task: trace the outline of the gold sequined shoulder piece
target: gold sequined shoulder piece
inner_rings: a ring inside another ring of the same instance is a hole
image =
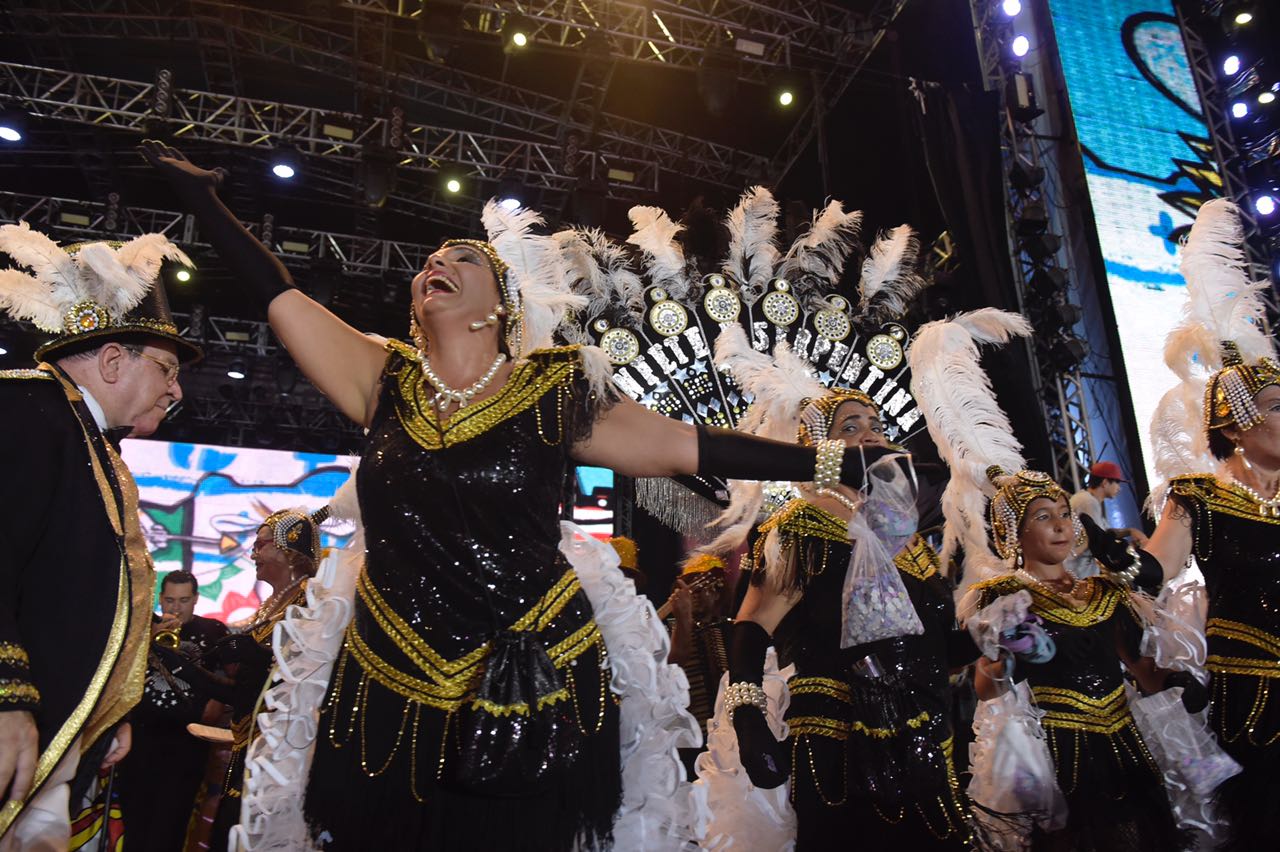
[[[1274,517],[1265,511],[1256,497],[1234,483],[1225,482],[1211,474],[1195,474],[1172,478],[1169,484],[1170,492],[1191,502],[1207,506],[1210,510],[1248,520],[1257,521],[1280,526],[1280,517]]]
[[[916,536],[894,558],[895,565],[900,571],[921,581],[927,580],[940,572],[941,566],[939,556],[924,538]]]
[[[28,368],[14,369],[0,370],[0,380],[39,380],[54,381],[54,376],[44,370]]]
[[[1014,593],[1023,588],[1024,584],[1012,574],[1002,574],[973,584],[967,594],[977,595],[977,609],[984,608],[1000,597]]]
[[[386,347],[389,353],[385,373],[394,384],[395,411],[410,438],[427,450],[437,450],[457,445],[485,433],[499,424],[533,407],[548,392],[567,385],[581,366],[580,346],[567,346],[534,351],[527,359],[517,362],[506,382],[494,395],[453,412],[441,422],[430,389],[422,375],[416,350],[400,341],[390,340]]]
[[[767,533],[777,528],[781,533],[794,536],[809,536],[837,542],[848,542],[847,524],[836,516],[800,498],[790,501],[759,526],[760,533]]]

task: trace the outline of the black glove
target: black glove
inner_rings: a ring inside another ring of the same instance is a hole
[[[755,786],[766,789],[776,788],[786,781],[790,770],[788,753],[784,745],[776,740],[765,717],[756,706],[742,704],[733,711],[733,724],[738,740],[739,756],[749,778]],[[739,621],[732,626],[730,639],[729,660],[730,683],[748,682],[762,687],[765,655],[772,639],[760,624],[748,621]]]
[[[715,476],[727,479],[802,482],[813,481],[817,455],[816,448],[765,439],[728,429],[698,425],[698,475]],[[867,466],[895,451],[879,447],[865,447],[861,451],[851,448],[843,454],[840,482],[857,487],[862,487],[865,472],[864,461]]]
[[[1181,697],[1182,704],[1188,713],[1197,714],[1209,704],[1209,690],[1196,677],[1189,672],[1183,671],[1175,671],[1167,675],[1164,682],[1164,688],[1182,687],[1183,691]]]
[[[234,214],[219,201],[216,190],[226,175],[222,170],[206,170],[192,164],[179,150],[156,140],[144,140],[139,149],[145,159],[161,173],[199,222],[201,233],[212,244],[220,259],[233,273],[231,278],[251,290],[260,300],[264,307],[286,290],[296,288],[291,275],[275,255],[245,228]]]
[[[1137,573],[1131,580],[1132,587],[1156,595],[1163,583],[1164,573],[1158,559],[1146,551],[1135,547],[1127,541],[1100,527],[1092,517],[1081,513],[1080,520],[1088,538],[1090,551],[1094,559],[1110,572],[1132,576],[1131,570],[1136,556],[1137,562]]]

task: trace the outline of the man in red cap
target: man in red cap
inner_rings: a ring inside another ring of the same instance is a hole
[[[1078,515],[1089,515],[1101,528],[1108,529],[1117,536],[1131,537],[1137,546],[1146,546],[1147,537],[1142,530],[1133,528],[1110,528],[1104,509],[1104,500],[1117,496],[1123,483],[1127,481],[1121,469],[1116,463],[1109,461],[1099,461],[1092,466],[1086,488],[1074,494],[1070,499],[1071,508]]]

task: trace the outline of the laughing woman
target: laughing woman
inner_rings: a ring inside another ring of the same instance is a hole
[[[356,483],[368,550],[352,618],[334,673],[310,772],[306,806],[315,839],[326,849],[574,849],[606,846],[621,797],[618,708],[609,690],[608,650],[574,570],[560,550],[559,489],[567,468],[576,463],[609,467],[628,476],[711,475],[734,479],[812,480],[817,460],[816,450],[675,422],[612,393],[603,353],[584,347],[552,347],[552,332],[564,310],[577,304],[567,291],[554,240],[529,233],[535,215],[486,207],[489,241],[448,240],[411,282],[410,343],[376,341],[347,325],[297,289],[283,265],[236,221],[215,195],[220,175],[196,167],[171,147],[148,141],[142,151],[197,215],[203,233],[238,280],[262,297],[272,329],[309,379],[346,415],[369,431]],[[853,454],[823,459],[845,481],[860,481],[863,460]]]

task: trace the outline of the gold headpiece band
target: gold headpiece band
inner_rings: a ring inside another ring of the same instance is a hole
[[[1000,557],[1007,560],[1012,558],[1018,553],[1020,527],[1029,506],[1037,498],[1046,498],[1055,501],[1068,497],[1067,492],[1047,474],[1039,471],[1025,470],[1010,475],[1001,467],[994,465],[987,469],[987,477],[998,488],[988,507],[988,516],[995,548]],[[1078,523],[1073,512],[1073,523]],[[1077,539],[1082,532],[1077,528]]]
[[[1262,421],[1264,416],[1257,408],[1253,398],[1268,385],[1280,385],[1280,367],[1271,358],[1262,357],[1253,365],[1246,365],[1235,341],[1225,340],[1221,343],[1224,366],[1210,377],[1206,387],[1204,422],[1206,431],[1234,425],[1243,430],[1248,430]]]
[[[261,524],[272,531],[273,541],[279,548],[297,553],[313,561],[318,559],[321,553],[319,526],[329,517],[330,511],[327,505],[313,513],[307,514],[294,509],[287,509],[273,512]]]
[[[879,414],[880,408],[869,395],[860,390],[848,388],[831,388],[820,398],[809,400],[803,407],[797,432],[797,442],[804,446],[816,446],[819,441],[827,440],[836,412],[843,403],[851,401],[857,402],[869,407]]]

